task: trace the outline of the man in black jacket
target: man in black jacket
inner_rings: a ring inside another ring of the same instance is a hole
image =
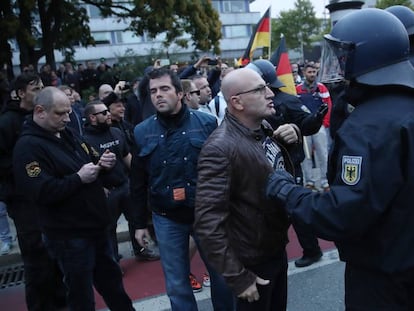
[[[117,160],[113,169],[106,174],[102,174],[101,179],[105,189],[111,213],[111,227],[110,231],[115,255],[118,260],[122,257],[118,253],[118,246],[116,230],[119,217],[123,213],[128,222],[129,233],[134,253],[137,259],[148,260],[159,260],[159,255],[139,246],[135,239],[135,229],[131,214],[131,201],[129,187],[129,172],[131,164],[131,156],[130,149],[124,136],[120,129],[111,126],[111,114],[105,104],[100,101],[88,103],[84,112],[86,120],[84,137],[89,144],[101,155],[108,149],[117,156]]]
[[[65,126],[70,120],[71,104],[65,93],[53,87],[46,87],[35,97],[33,117],[25,126],[21,136],[16,145],[13,157],[13,171],[19,193],[37,204],[39,208],[39,217],[43,240],[50,254],[57,260],[64,275],[69,306],[73,310],[95,310],[93,285],[103,297],[108,307],[112,310],[126,311],[134,309],[131,301],[123,288],[121,270],[115,259],[108,232],[110,221],[109,211],[102,183],[98,177],[113,167],[116,161],[115,155],[108,150],[101,156]]]
[[[12,161],[13,149],[20,134],[25,120],[31,115],[33,108],[33,100],[36,94],[43,88],[43,84],[39,76],[31,73],[25,73],[18,76],[14,82],[14,97],[7,102],[0,117],[0,201],[5,202],[9,214],[15,224],[20,251],[23,260],[25,273],[25,294],[27,310],[32,311],[54,310],[67,304],[61,274],[56,264],[50,257],[42,241],[36,205],[16,192],[12,169]]]

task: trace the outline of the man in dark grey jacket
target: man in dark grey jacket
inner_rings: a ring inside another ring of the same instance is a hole
[[[274,113],[273,94],[259,74],[251,69],[245,68],[230,72],[222,81],[222,91],[228,105],[226,116],[218,129],[212,134],[204,145],[200,154],[198,165],[198,177],[196,197],[195,230],[201,241],[202,248],[207,254],[209,260],[215,269],[223,275],[227,283],[238,297],[237,310],[285,310],[287,293],[287,260],[285,248],[287,241],[287,229],[289,224],[287,214],[282,207],[268,200],[264,192],[268,175],[275,169],[292,168],[286,149],[277,143],[273,136],[286,141],[297,140],[295,129],[287,132],[284,126],[274,132],[264,119]],[[287,134],[295,136],[288,139]]]

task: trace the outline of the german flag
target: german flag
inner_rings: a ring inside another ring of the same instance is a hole
[[[270,47],[270,7],[269,7],[256,26],[254,32],[253,32],[248,45],[245,51],[243,56],[239,59],[238,64],[244,66],[248,64],[252,58],[254,51],[259,47]]]
[[[286,86],[279,89],[290,94],[296,95],[296,90],[293,77],[292,71],[288,54],[286,47],[285,38],[282,33],[280,43],[278,47],[272,55],[269,62],[276,66],[276,72],[278,79]]]

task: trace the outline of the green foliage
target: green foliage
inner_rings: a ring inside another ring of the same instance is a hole
[[[132,20],[128,28],[140,36],[146,33],[152,37],[164,32],[166,33],[165,45],[167,46],[174,42],[180,46],[186,47],[191,39],[194,49],[205,51],[213,50],[215,54],[220,54],[219,41],[221,37],[221,25],[218,14],[213,8],[210,1],[202,0],[127,0],[123,1],[115,0],[19,0],[0,0],[0,24],[2,32],[0,36],[0,42],[5,42],[9,39],[16,38],[20,51],[20,58],[21,64],[36,64],[41,57],[46,56],[46,62],[55,65],[53,50],[57,49],[63,51],[70,59],[74,51],[73,46],[79,44],[86,46],[95,44],[88,25],[89,21],[84,4],[95,5],[100,11],[102,17],[115,17],[120,21],[124,19]],[[40,19],[40,31],[35,31],[35,21]],[[184,33],[190,34],[190,38],[184,37]]]
[[[272,21],[272,46],[274,47],[278,46],[280,39],[280,34],[285,34],[287,48],[300,48],[303,43],[303,47],[309,47],[316,37],[320,33],[321,21],[316,16],[313,5],[310,0],[296,0],[294,9],[286,11],[282,11],[279,18]]]
[[[376,7],[377,8],[383,9],[387,8],[391,6],[398,5],[402,5],[410,8],[410,9],[414,10],[414,6],[413,6],[411,1],[409,0],[377,0]]]

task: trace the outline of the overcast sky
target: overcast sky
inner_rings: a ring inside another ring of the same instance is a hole
[[[279,16],[280,11],[286,11],[294,8],[295,0],[256,0],[250,4],[250,11],[258,11],[263,14],[270,5],[272,6],[271,11],[271,15],[274,19]],[[328,3],[329,5],[329,0],[311,0],[317,17],[323,17],[324,11],[325,9],[327,14],[330,12],[324,8]]]

